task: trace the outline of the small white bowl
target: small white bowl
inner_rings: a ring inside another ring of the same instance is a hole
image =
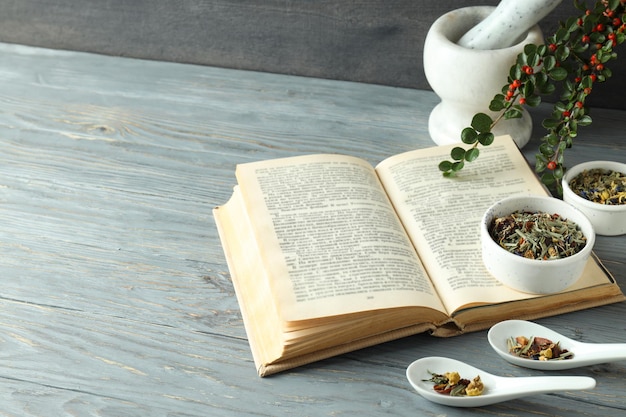
[[[576,207],[588,217],[598,235],[613,236],[626,234],[626,204],[622,205],[607,205],[593,202],[582,197],[577,194],[570,188],[569,184],[574,178],[585,170],[596,169],[602,169],[620,172],[626,174],[626,164],[612,161],[591,161],[576,165],[568,169],[562,179],[563,195],[563,200]]]
[[[499,281],[509,287],[525,293],[542,294],[549,294],[559,292],[574,284],[581,276],[586,263],[592,251],[595,241],[595,232],[590,222],[583,213],[571,205],[559,199],[545,196],[521,195],[503,199],[491,206],[484,214],[480,224],[481,232],[482,257],[487,270]],[[587,240],[585,247],[575,254],[564,258],[547,260],[530,259],[514,254],[503,248],[490,236],[489,228],[494,218],[506,216],[516,211],[545,212],[551,214],[557,214],[577,224]]]

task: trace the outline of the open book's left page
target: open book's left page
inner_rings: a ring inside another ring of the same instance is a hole
[[[306,326],[306,321],[320,318],[407,306],[421,306],[440,311],[439,320],[443,315],[443,307],[415,251],[377,178],[375,171],[367,162],[353,157],[334,155],[309,155],[238,165],[236,174],[245,208],[262,256],[264,268],[269,278],[272,293],[284,323],[300,322],[299,327]]]

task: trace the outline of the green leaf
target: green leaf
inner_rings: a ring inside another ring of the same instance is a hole
[[[484,113],[479,113],[474,116],[472,120],[471,125],[476,131],[480,133],[489,132],[493,123],[491,117]]]
[[[577,136],[578,124],[578,122],[576,118],[572,118],[574,119],[571,119],[569,125],[570,129],[570,133],[569,136],[573,137]]]
[[[488,146],[492,144],[494,140],[494,134],[490,132],[485,132],[478,135],[478,142],[484,146]]]
[[[473,148],[469,150],[468,150],[465,155],[465,159],[467,162],[471,162],[477,159],[479,155],[480,152],[478,148]]]
[[[591,124],[592,122],[592,118],[588,115],[583,115],[578,121],[578,125],[581,126],[587,126]]]
[[[568,74],[567,70],[561,67],[556,67],[549,71],[549,75],[553,80],[557,81],[561,81],[567,78]]]
[[[531,106],[529,107],[534,107],[538,106],[541,102],[541,97],[537,95],[532,95],[528,97],[526,97],[526,105]]]
[[[560,28],[556,31],[555,36],[555,43],[560,43],[564,40],[569,36],[568,30],[565,28]]]
[[[463,160],[465,157],[466,151],[464,148],[460,147],[454,147],[451,151],[450,156],[456,161]]]
[[[552,172],[547,172],[543,174],[541,178],[542,183],[548,186],[549,186],[555,183],[556,181]]]
[[[531,43],[524,46],[524,52],[526,55],[530,55],[535,54],[537,50],[537,46],[534,44]]]
[[[463,143],[468,144],[474,144],[477,140],[478,133],[472,128],[470,127],[466,127],[468,128],[463,129],[461,133],[461,139]]]
[[[539,146],[539,152],[540,150],[541,154],[547,158],[551,158],[554,153],[553,147],[548,143],[544,142]]]
[[[452,170],[452,162],[445,160],[447,161],[444,161],[440,162],[438,166],[440,171],[447,172]]]
[[[561,102],[558,102],[554,104],[554,109],[557,113],[561,113],[567,109],[566,105],[565,104]]]
[[[550,56],[546,56],[544,59],[543,65],[545,69],[549,71],[550,70],[556,67],[556,59],[554,56],[548,55]]]
[[[505,108],[504,97],[505,96],[498,94],[500,95],[495,96],[493,100],[491,101],[489,106],[489,110],[496,112],[500,111]]]
[[[596,32],[594,32],[589,35],[590,37],[590,43],[597,44],[602,43],[605,41],[605,37],[602,33]],[[597,55],[602,52],[600,51],[598,51]],[[600,58],[600,56],[597,57]]]
[[[532,67],[537,67],[539,64],[541,60],[541,58],[538,54],[534,53],[530,54],[527,55],[529,55],[527,59],[528,65],[530,65]],[[536,45],[528,44],[534,46]]]
[[[515,108],[511,108],[504,113],[504,118],[506,119],[510,119],[521,118],[523,114],[520,110]]]
[[[543,72],[537,72],[539,73],[535,73],[535,81],[536,87],[540,87],[544,85],[548,82],[548,76]]]
[[[553,177],[556,179],[554,180],[558,180],[562,179],[564,172],[562,166],[557,166],[557,168],[553,170]]]
[[[559,142],[559,136],[555,134],[549,134],[543,139],[545,139],[547,143],[553,147],[557,145]]]
[[[539,88],[539,92],[544,95],[548,95],[552,94],[556,90],[556,86],[553,84],[547,83],[543,83]]]
[[[557,119],[547,118],[544,121],[543,119],[542,126],[547,129],[548,129],[557,127],[560,122],[561,121]]]
[[[535,171],[538,172],[543,172],[546,168],[546,161],[538,155],[537,154],[535,166]]]
[[[538,45],[537,52],[540,56],[545,57],[545,56],[548,52],[548,47],[544,44]]]
[[[534,77],[529,77],[529,78],[523,86],[523,94],[525,97],[533,94],[535,90],[536,83],[535,82]]]
[[[510,71],[509,75],[512,80],[519,79],[520,79],[522,75],[521,66],[519,65],[513,65],[510,70]]]
[[[555,57],[556,57],[558,61],[566,61],[570,54],[570,52],[569,48],[563,45],[560,45],[555,52]]]
[[[457,161],[459,162],[454,162],[452,165],[452,171],[456,172],[460,170],[464,167],[464,161]]]

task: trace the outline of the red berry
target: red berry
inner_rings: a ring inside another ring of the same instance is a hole
[[[589,43],[590,41],[590,37],[587,35],[583,35],[581,39],[582,42],[585,43]]]
[[[612,25],[615,27],[619,27],[622,23],[621,19],[616,17],[612,21]]]
[[[571,113],[570,111],[566,110],[561,114],[565,117],[565,118],[570,117]]]
[[[581,77],[576,77],[575,80],[576,83],[582,82],[580,81],[582,80]]]
[[[590,87],[587,87],[583,90],[586,95],[590,94],[592,90]]]
[[[603,32],[605,29],[605,25],[601,23],[597,24],[597,25],[595,29],[598,32]]]
[[[549,44],[549,47],[550,51],[555,52],[557,48],[557,45],[553,43]]]
[[[534,72],[533,68],[527,65],[524,65],[522,68],[523,71],[528,75],[532,75]]]
[[[590,77],[593,82],[595,82],[597,78],[597,75],[595,74],[591,74]]]
[[[512,86],[515,88],[519,88],[521,85],[521,81],[518,79],[517,79],[513,81]]]
[[[599,64],[596,66],[596,70],[598,71],[602,71],[604,68],[603,64]]]
[[[583,108],[584,104],[580,101],[577,101],[575,104],[576,107],[579,108]]]
[[[547,165],[547,167],[549,170],[553,170],[556,169],[557,165],[555,161],[549,161]]]
[[[523,97],[522,96],[519,100],[519,104],[523,105],[526,104],[526,99]]]

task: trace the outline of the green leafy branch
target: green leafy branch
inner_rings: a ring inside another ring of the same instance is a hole
[[[579,127],[590,125],[592,121],[585,103],[595,84],[606,80],[613,75],[606,63],[617,58],[615,47],[626,40],[626,0],[600,0],[590,9],[582,2],[575,0],[576,7],[584,13],[580,16],[571,18],[560,24],[556,33],[548,38],[545,45],[527,44],[511,68],[507,80],[500,93],[496,94],[489,106],[490,110],[498,115],[494,118],[485,113],[479,113],[474,116],[469,126],[461,131],[461,141],[470,147],[455,146],[450,153],[451,160],[444,160],[438,165],[444,176],[453,176],[464,167],[465,163],[475,161],[480,155],[479,145],[488,146],[494,141],[493,127],[503,119],[522,118],[523,106],[536,107],[541,103],[541,96],[554,94],[558,84],[561,89],[560,100],[554,104],[552,114],[541,123],[548,132],[542,139],[536,158],[535,171],[541,175],[542,182],[549,187],[554,188],[561,194],[560,180],[564,173],[564,154],[566,149],[571,147]]]

